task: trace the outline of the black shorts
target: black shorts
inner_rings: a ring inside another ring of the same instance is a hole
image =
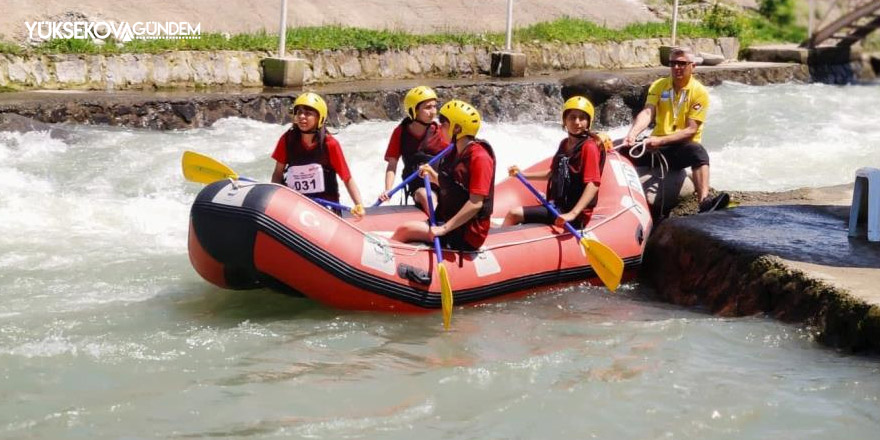
[[[556,218],[544,205],[538,206],[523,207],[523,216],[524,218],[523,223],[535,223],[551,225],[555,223]],[[574,228],[579,229],[583,227],[584,214],[580,214],[574,221],[570,222]]]
[[[701,144],[694,142],[673,144],[661,147],[659,151],[665,158],[669,166],[669,170],[678,170],[693,167],[699,167],[705,165],[709,165],[709,156],[706,150]],[[633,158],[629,156],[629,150],[625,148],[622,152],[631,159],[634,165],[638,167],[658,167],[656,161],[652,165],[652,154],[647,152],[642,156],[638,158]]]
[[[423,179],[415,179],[407,184],[405,191],[406,196],[414,200],[414,195],[417,190],[424,187]],[[432,182],[431,187],[432,194],[436,194],[439,190],[439,186],[433,183]]]
[[[440,241],[441,247],[452,250],[468,252],[474,252],[479,249],[474,247],[464,239],[464,227],[460,227],[448,232],[443,236],[439,237]],[[442,222],[438,222],[438,225],[442,225]],[[427,222],[430,228],[430,221]]]

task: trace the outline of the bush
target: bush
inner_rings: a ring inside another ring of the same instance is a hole
[[[0,53],[19,54],[23,52],[21,47],[17,44],[0,40]]]
[[[795,19],[794,4],[793,0],[759,0],[759,13],[775,24],[782,26],[789,26],[795,23]]]
[[[725,7],[721,7],[716,3],[714,7],[708,12],[704,18],[704,22],[706,26],[721,35],[738,37],[742,34],[745,26],[745,21],[743,17],[735,11]]]

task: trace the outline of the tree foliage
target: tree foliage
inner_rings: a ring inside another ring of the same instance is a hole
[[[759,13],[775,24],[782,26],[788,26],[794,24],[795,20],[795,9],[794,0],[759,0]]]

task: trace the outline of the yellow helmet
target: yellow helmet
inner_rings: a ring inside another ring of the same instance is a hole
[[[404,106],[406,114],[411,118],[415,120],[416,107],[421,103],[432,99],[437,100],[438,98],[434,90],[426,86],[418,86],[408,91],[404,98]]]
[[[461,135],[465,136],[476,136],[481,124],[481,118],[478,112],[474,107],[467,103],[459,100],[452,100],[443,105],[439,112],[441,116],[449,121],[449,128],[447,134],[448,139],[452,139],[455,126],[457,125],[461,127]]]
[[[311,108],[318,112],[319,116],[318,117],[317,128],[323,127],[325,121],[328,113],[326,102],[317,94],[312,92],[308,92],[302,94],[297,97],[293,104],[293,109],[301,105]]]
[[[574,96],[565,101],[562,112],[563,124],[564,124],[565,113],[569,110],[576,109],[585,112],[589,118],[587,129],[590,130],[594,117],[595,110],[593,104],[586,98],[582,96]]]

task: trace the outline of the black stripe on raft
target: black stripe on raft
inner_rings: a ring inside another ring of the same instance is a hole
[[[265,202],[273,191],[259,191],[246,199],[245,208],[214,204],[207,198],[199,197],[193,205],[192,212],[193,223],[199,238],[203,236],[210,241],[219,239],[226,242],[224,251],[215,254],[217,246],[202,246],[214,257],[226,265],[232,263],[242,269],[240,275],[253,278],[252,288],[257,287],[258,280],[269,278],[266,274],[257,273],[253,265],[253,242],[257,231],[263,232],[286,247],[342,281],[377,294],[427,309],[440,309],[440,295],[406,285],[393,282],[366,272],[348,264],[328,251],[307,240],[274,219],[264,214]],[[454,295],[457,304],[476,302],[507,294],[549,285],[578,281],[597,277],[593,268],[580,267],[529,275],[477,288],[461,290],[456,288]],[[624,259],[626,269],[638,267],[641,263],[641,256]],[[210,234],[201,233],[198,229],[210,223],[222,223],[208,227]],[[239,234],[248,238],[242,240],[230,238]],[[243,278],[240,284],[249,285]],[[245,257],[251,258],[246,263]]]

